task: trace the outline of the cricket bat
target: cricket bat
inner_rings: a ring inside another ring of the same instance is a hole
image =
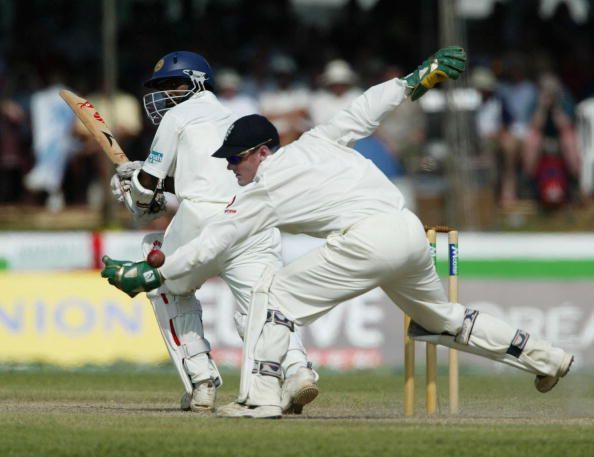
[[[114,137],[111,131],[100,114],[89,101],[77,95],[70,91],[62,89],[59,93],[61,96],[88,130],[114,165],[119,165],[128,162],[129,160]]]

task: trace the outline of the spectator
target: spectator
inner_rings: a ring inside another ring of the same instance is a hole
[[[503,167],[501,181],[501,192],[500,199],[503,207],[510,207],[517,200],[519,191],[518,176],[518,169],[520,169],[523,144],[526,138],[531,117],[531,109],[537,96],[537,89],[535,84],[527,78],[524,59],[514,54],[507,61],[508,70],[507,81],[499,84],[498,91],[503,103],[509,111],[510,117],[510,135],[505,138],[505,145],[502,149],[503,155]]]
[[[62,191],[62,182],[68,161],[76,146],[72,131],[74,116],[72,111],[59,95],[59,90],[63,88],[62,79],[58,72],[54,72],[50,78],[49,84],[44,88],[33,93],[31,100],[31,122],[33,146],[35,161],[34,167],[25,177],[24,183],[28,191],[47,194],[45,203],[47,208],[52,211],[60,211],[64,206],[64,199]]]
[[[581,159],[577,144],[577,139],[575,129],[575,108],[571,98],[564,89],[557,77],[551,74],[545,74],[540,78],[538,99],[533,107],[533,112],[524,147],[524,166],[528,175],[535,179],[539,201],[546,207],[557,207],[568,201],[571,180],[575,182],[579,181],[581,166]]]
[[[310,126],[307,112],[310,94],[308,89],[299,85],[296,80],[296,65],[292,58],[280,55],[273,58],[271,65],[271,70],[274,76],[276,87],[261,94],[259,102],[261,111],[275,126],[279,133],[281,145],[294,141]]]
[[[26,142],[24,136],[25,127],[27,123],[26,114],[22,106],[14,100],[10,99],[0,100],[0,202],[17,202],[20,198],[22,190],[22,178],[29,164],[29,158],[26,148]]]
[[[30,165],[29,149],[26,135],[28,124],[27,114],[24,108],[14,95],[13,78],[9,80],[6,65],[0,56],[0,203],[13,203],[20,200],[23,188],[22,178]]]
[[[333,60],[327,64],[323,73],[320,78],[321,90],[315,92],[311,98],[309,109],[310,116],[314,125],[318,125],[327,121],[337,112],[345,108],[357,97],[363,92],[356,86],[357,76],[351,68],[349,64],[343,60]]]
[[[481,156],[495,159],[500,165],[497,172],[499,184],[499,203],[504,208],[510,206],[515,202],[517,193],[517,156],[515,152],[517,148],[516,141],[510,131],[510,126],[512,119],[510,112],[502,98],[497,94],[497,81],[491,70],[485,67],[477,67],[472,73],[470,79],[471,84],[480,94],[481,100],[475,115],[475,124]]]
[[[594,197],[594,96],[581,101],[576,107],[577,115],[577,131],[579,140],[579,146],[582,159],[582,169],[580,177],[580,190],[584,198],[591,199]]]
[[[242,80],[238,73],[232,69],[221,69],[216,76],[216,83],[218,91],[218,95],[220,102],[239,117],[242,117],[251,114],[259,114],[259,112],[256,100],[249,96],[240,93],[240,88]]]

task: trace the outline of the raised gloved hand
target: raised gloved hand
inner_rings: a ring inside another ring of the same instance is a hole
[[[143,291],[149,291],[157,288],[162,284],[164,280],[157,268],[153,268],[145,261],[136,262],[115,260],[105,255],[102,259],[105,266],[101,272],[101,276],[108,279],[108,282],[132,297]]]
[[[425,92],[433,87],[437,84],[448,79],[457,79],[465,69],[466,63],[466,54],[463,48],[454,46],[442,48],[423,62],[419,67],[404,78],[407,84],[412,102],[421,97]]]

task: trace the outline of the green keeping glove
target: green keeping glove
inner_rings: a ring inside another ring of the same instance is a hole
[[[136,262],[115,260],[105,255],[102,259],[105,266],[101,272],[101,276],[108,279],[108,282],[132,297],[143,291],[149,291],[158,288],[163,282],[163,278],[157,268],[152,267],[145,261]]]
[[[465,69],[466,61],[466,52],[460,47],[451,46],[442,48],[426,60],[414,71],[404,78],[407,84],[412,102],[421,97],[425,92],[433,87],[437,84],[448,79],[457,79]]]

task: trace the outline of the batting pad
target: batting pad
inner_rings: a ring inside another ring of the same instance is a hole
[[[479,313],[471,333],[468,345],[457,342],[455,336],[446,334],[431,334],[413,321],[409,327],[409,336],[415,340],[446,346],[460,351],[473,354],[506,364],[530,373],[555,376],[564,357],[564,351],[553,347],[547,342],[528,336],[523,343],[521,352],[518,351],[517,334],[528,335],[528,334],[513,328],[504,322],[494,317],[484,313]]]
[[[280,364],[283,360],[288,349],[291,332],[287,326],[274,320],[267,322],[267,318],[270,313],[274,314],[277,310],[269,309],[269,292],[274,276],[274,270],[269,267],[264,272],[260,281],[254,289],[248,312],[248,317],[245,332],[244,347],[241,372],[240,388],[238,402],[253,405],[269,405],[280,406],[281,388],[281,376]],[[279,366],[278,376],[273,376],[270,370],[261,370],[261,367],[274,367]]]

